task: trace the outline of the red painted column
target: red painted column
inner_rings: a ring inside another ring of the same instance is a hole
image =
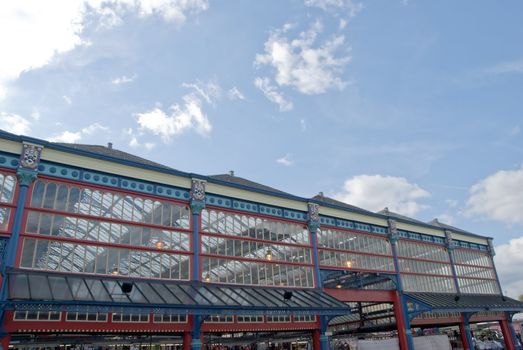
[[[505,348],[508,350],[515,350],[515,341],[513,338],[509,323],[505,318],[504,320],[500,321],[501,330],[504,338]]]
[[[3,349],[6,350],[9,348],[10,341],[11,337],[9,334],[5,334],[0,340],[0,344],[1,344]]]
[[[394,301],[394,312],[398,334],[400,349],[403,350],[408,350],[407,331],[405,327],[405,323],[403,314],[401,298],[398,291],[397,293],[396,291]]]
[[[463,345],[463,349],[470,349],[470,344],[468,344],[468,339],[466,334],[465,325],[463,321],[463,320],[459,323],[459,327],[460,337]]]
[[[192,337],[190,332],[185,331],[183,334],[183,344],[182,349],[185,350],[190,350],[191,346]]]
[[[314,330],[313,331],[313,350],[320,350],[321,346],[320,339],[320,330],[316,329]]]

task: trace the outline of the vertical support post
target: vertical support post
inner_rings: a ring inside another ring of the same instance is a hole
[[[196,281],[201,281],[200,260],[200,241],[199,237],[200,215],[201,211],[205,208],[205,180],[193,178],[192,181],[190,195],[190,204],[192,215],[192,247],[193,252],[192,269],[191,280]]]
[[[404,315],[402,305],[401,297],[396,290],[394,304],[394,314],[396,321],[396,325],[398,333],[398,337],[400,349],[405,350],[409,349],[408,341],[408,337],[406,332],[407,330],[404,319]]]
[[[320,337],[319,335],[320,350],[330,350],[329,337],[327,334],[328,326],[329,319],[325,316],[320,316]]]
[[[201,329],[202,321],[202,316],[200,315],[194,315],[193,318],[192,334],[191,335],[192,338],[190,348],[192,350],[201,350],[203,345],[201,339],[202,334]]]
[[[321,350],[320,334],[320,330],[319,329],[315,329],[314,331],[313,329],[313,350]]]
[[[518,340],[514,326],[512,320],[513,315],[509,313],[506,313],[508,322],[509,329],[512,336],[512,337],[515,347],[516,350],[522,350],[522,345]]]
[[[12,337],[8,334],[2,336],[0,340],[0,344],[2,348],[2,350],[8,350],[11,338]]]
[[[323,283],[319,266],[319,256],[318,247],[317,232],[320,227],[319,208],[319,204],[308,202],[308,227],[310,234],[311,243],[312,249],[312,253],[314,269],[315,280],[316,284],[316,288],[323,288]]]
[[[469,322],[471,315],[470,313],[462,313],[462,319],[459,325],[460,332],[460,336],[463,344],[463,348],[467,350],[474,350],[474,346]]]
[[[454,247],[452,235],[451,231],[447,230],[445,230],[445,234],[446,238],[445,242],[446,244],[446,248],[449,256],[449,260],[451,265],[451,269],[455,287],[457,294],[461,294],[455,263],[454,256]]]
[[[516,343],[510,328],[511,328],[507,317],[504,317],[506,318],[500,321],[499,320],[500,324],[502,333],[504,338],[505,348],[505,349],[510,350],[516,350]]]
[[[191,336],[191,332],[187,332],[187,331],[183,333],[183,337],[182,350],[190,350],[191,348],[192,337]]]
[[[397,249],[397,243],[399,239],[395,220],[391,219],[388,219],[389,239],[393,255],[393,261],[396,273],[396,286],[397,290],[396,297],[397,299],[394,306],[400,346],[401,350],[414,350],[412,334],[407,304],[404,296]]]
[[[0,294],[0,302],[1,306],[0,313],[0,336],[2,339],[1,344],[4,345],[4,342],[9,343],[10,337],[5,331],[4,322],[5,324],[5,303],[8,297],[8,279],[6,273],[6,269],[15,267],[19,243],[23,216],[29,188],[37,176],[37,170],[39,163],[41,154],[43,147],[38,145],[23,143],[19,163],[16,174],[18,179],[18,196],[16,210],[13,222],[12,231],[6,249],[6,253],[2,262],[2,278]]]

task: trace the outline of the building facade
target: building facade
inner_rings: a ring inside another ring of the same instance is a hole
[[[401,349],[413,349],[412,328],[442,325],[459,325],[465,347],[473,349],[470,322],[499,321],[508,349],[516,349],[511,321],[514,313],[523,308],[521,303],[503,296],[493,261],[492,239],[436,222],[425,223],[384,210],[374,213],[319,195],[312,198],[301,198],[230,174],[207,176],[183,172],[104,146],[58,144],[0,131],[0,242],[3,248],[2,267],[2,344],[5,349],[13,339],[24,340],[27,335],[128,334],[172,335],[181,338],[184,349],[200,349],[208,340],[205,335],[220,333],[266,334],[275,331],[310,335],[316,349],[328,349],[330,335],[355,332],[362,333],[383,330],[396,330]]]

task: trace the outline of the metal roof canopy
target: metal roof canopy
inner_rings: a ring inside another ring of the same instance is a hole
[[[336,316],[350,313],[350,307],[321,291],[312,289],[294,289],[236,286],[195,282],[135,279],[118,277],[77,275],[49,272],[41,272],[21,270],[8,270],[9,291],[6,309],[23,310],[89,312],[98,312],[178,314],[223,315],[251,315],[255,314],[276,315],[325,315]],[[128,293],[122,293],[123,283],[132,284],[132,290]],[[289,300],[284,299],[284,292],[293,292]]]
[[[416,314],[432,311],[433,312],[462,312],[473,313],[487,311],[514,312],[523,311],[523,302],[505,296],[499,295],[469,294],[454,294],[432,293],[405,293],[405,296],[411,304],[409,307],[409,313]]]

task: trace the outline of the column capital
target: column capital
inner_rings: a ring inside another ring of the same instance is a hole
[[[19,169],[18,167],[16,174],[19,181],[20,186],[22,186],[29,187],[32,183],[37,177],[37,172],[34,170],[32,170],[20,167]]]
[[[190,204],[193,214],[199,214],[205,207],[206,184],[206,180],[195,178],[191,178]]]
[[[320,227],[319,206],[317,203],[308,202],[307,204],[308,210],[308,226],[311,233],[315,233]]]

